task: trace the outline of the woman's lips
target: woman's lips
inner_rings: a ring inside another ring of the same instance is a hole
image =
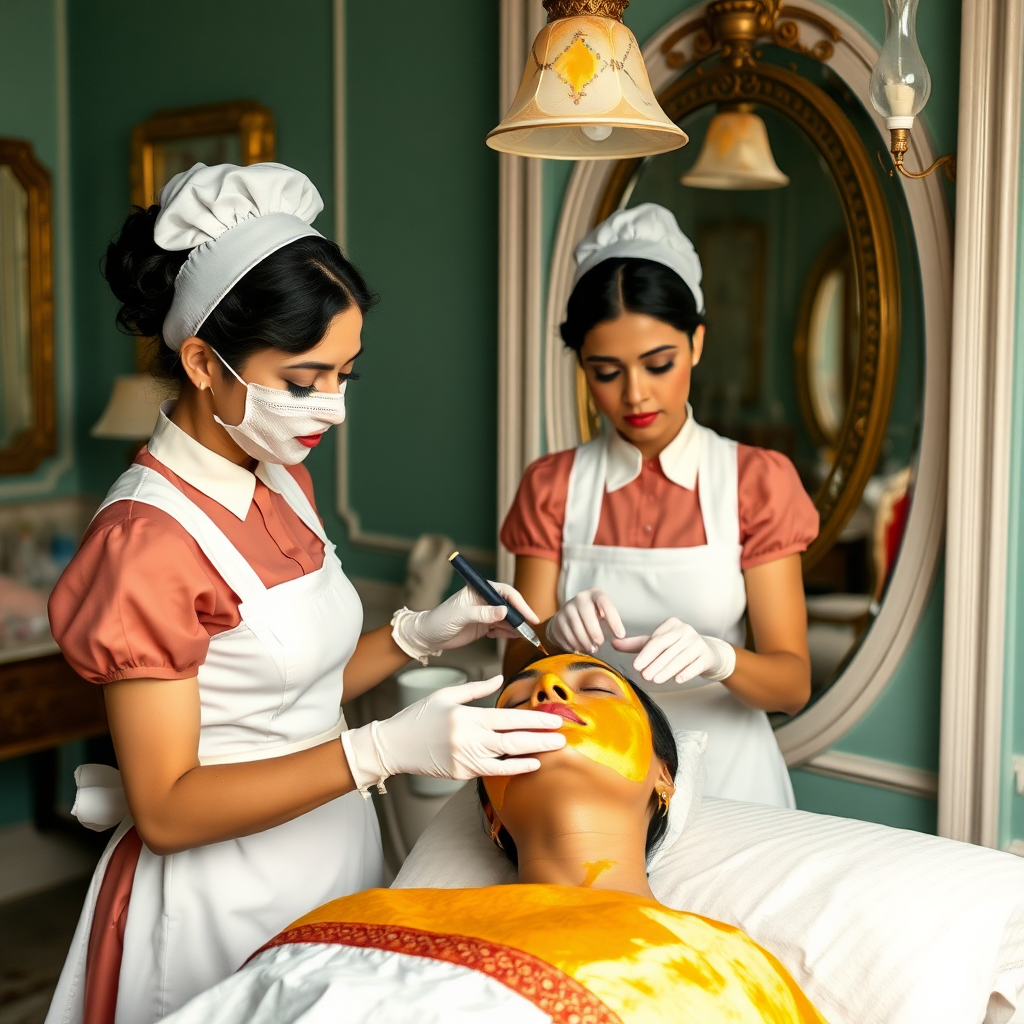
[[[313,448],[318,445],[322,437],[322,433],[318,433],[294,438],[299,442],[299,443],[308,448]]]
[[[652,412],[624,416],[625,421],[635,428],[643,428],[651,425],[655,420],[659,414],[657,411]]]
[[[547,702],[536,706],[532,710],[558,715],[567,721],[582,725],[586,724],[568,705],[554,702]]]

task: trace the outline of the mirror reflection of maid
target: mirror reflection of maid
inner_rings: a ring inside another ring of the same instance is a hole
[[[810,697],[810,664],[800,555],[818,534],[818,515],[791,462],[779,453],[738,444],[695,422],[688,401],[692,371],[700,359],[705,338],[700,259],[670,211],[650,203],[613,214],[578,245],[576,274],[561,332],[565,344],[577,354],[593,399],[611,429],[577,449],[544,455],[528,467],[501,532],[501,541],[516,557],[515,585],[545,622],[545,638],[561,649],[600,654],[653,694],[676,727],[707,731],[705,792],[712,796],[794,807],[790,778],[765,712],[797,713]],[[513,641],[505,657],[508,671],[527,658],[524,644]],[[748,620],[755,650],[744,648]]]
[[[497,610],[466,588],[431,611],[398,610],[390,624],[362,634],[363,609],[316,511],[310,473],[300,464],[326,431],[345,420],[345,391],[362,348],[361,329],[372,294],[338,246],[310,226],[323,202],[306,175],[276,163],[245,167],[196,165],[167,183],[158,206],[133,211],[107,254],[105,274],[121,305],[117,320],[137,334],[158,337],[158,366],[177,385],[178,399],[164,403],[151,440],[108,494],[50,600],[50,627],[69,663],[87,680],[101,685],[120,772],[97,764],[80,768],[75,813],[90,828],[117,827],[96,871],[47,1020],[51,1024],[152,1024],[235,971],[265,942],[313,906],[383,883],[382,840],[368,790],[397,772],[465,779],[535,770],[541,762],[528,755],[565,746],[558,715],[467,706],[500,686],[500,678],[443,689],[388,719],[348,730],[340,707],[408,663],[489,635],[517,636]],[[536,622],[511,587],[501,592]]]

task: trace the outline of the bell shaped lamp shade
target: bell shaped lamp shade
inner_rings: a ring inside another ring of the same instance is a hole
[[[92,427],[90,433],[92,437],[133,441],[141,441],[150,438],[156,423],[159,407],[163,397],[159,392],[159,387],[150,375],[143,374],[130,374],[117,377],[109,400],[101,416]]]
[[[553,19],[540,31],[530,52],[517,95],[503,121],[487,135],[487,143],[492,149],[525,156],[567,160],[619,159],[659,154],[679,148],[687,143],[689,137],[664,113],[654,95],[639,46],[630,30],[615,17],[589,15],[557,16],[559,4],[550,0],[546,4]],[[600,2],[588,6],[601,10]]]
[[[872,105],[885,118],[887,129],[911,129],[916,116],[924,106],[930,94],[931,78],[916,40],[916,17],[918,0],[884,0],[886,19],[886,34],[882,49],[870,79],[870,94]]]
[[[682,184],[690,187],[721,190],[763,190],[783,187],[789,184],[789,179],[777,166],[773,155],[764,121],[745,104],[735,108],[721,111],[712,118],[701,152],[691,170],[680,179]]]

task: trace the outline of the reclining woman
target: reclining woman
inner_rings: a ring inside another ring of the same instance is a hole
[[[176,1024],[229,1024],[323,1020],[412,1022],[451,1021],[737,1022],[819,1024],[824,1021],[780,963],[737,928],[664,907],[655,900],[647,881],[646,860],[664,834],[677,763],[676,745],[666,718],[650,698],[598,659],[574,654],[543,658],[509,680],[498,706],[532,708],[561,716],[567,743],[561,750],[540,754],[541,768],[530,774],[480,780],[479,790],[491,837],[517,866],[521,885],[470,889],[372,890],[335,900],[305,916],[266,945],[240,972],[198,997],[167,1020]]]

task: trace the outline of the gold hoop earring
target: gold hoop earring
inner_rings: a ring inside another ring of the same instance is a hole
[[[489,836],[490,840],[501,850],[505,850],[499,835],[502,825],[499,819],[496,816],[490,828]]]
[[[670,805],[670,801],[666,791],[658,791],[658,806],[657,817],[666,817],[668,814]]]

